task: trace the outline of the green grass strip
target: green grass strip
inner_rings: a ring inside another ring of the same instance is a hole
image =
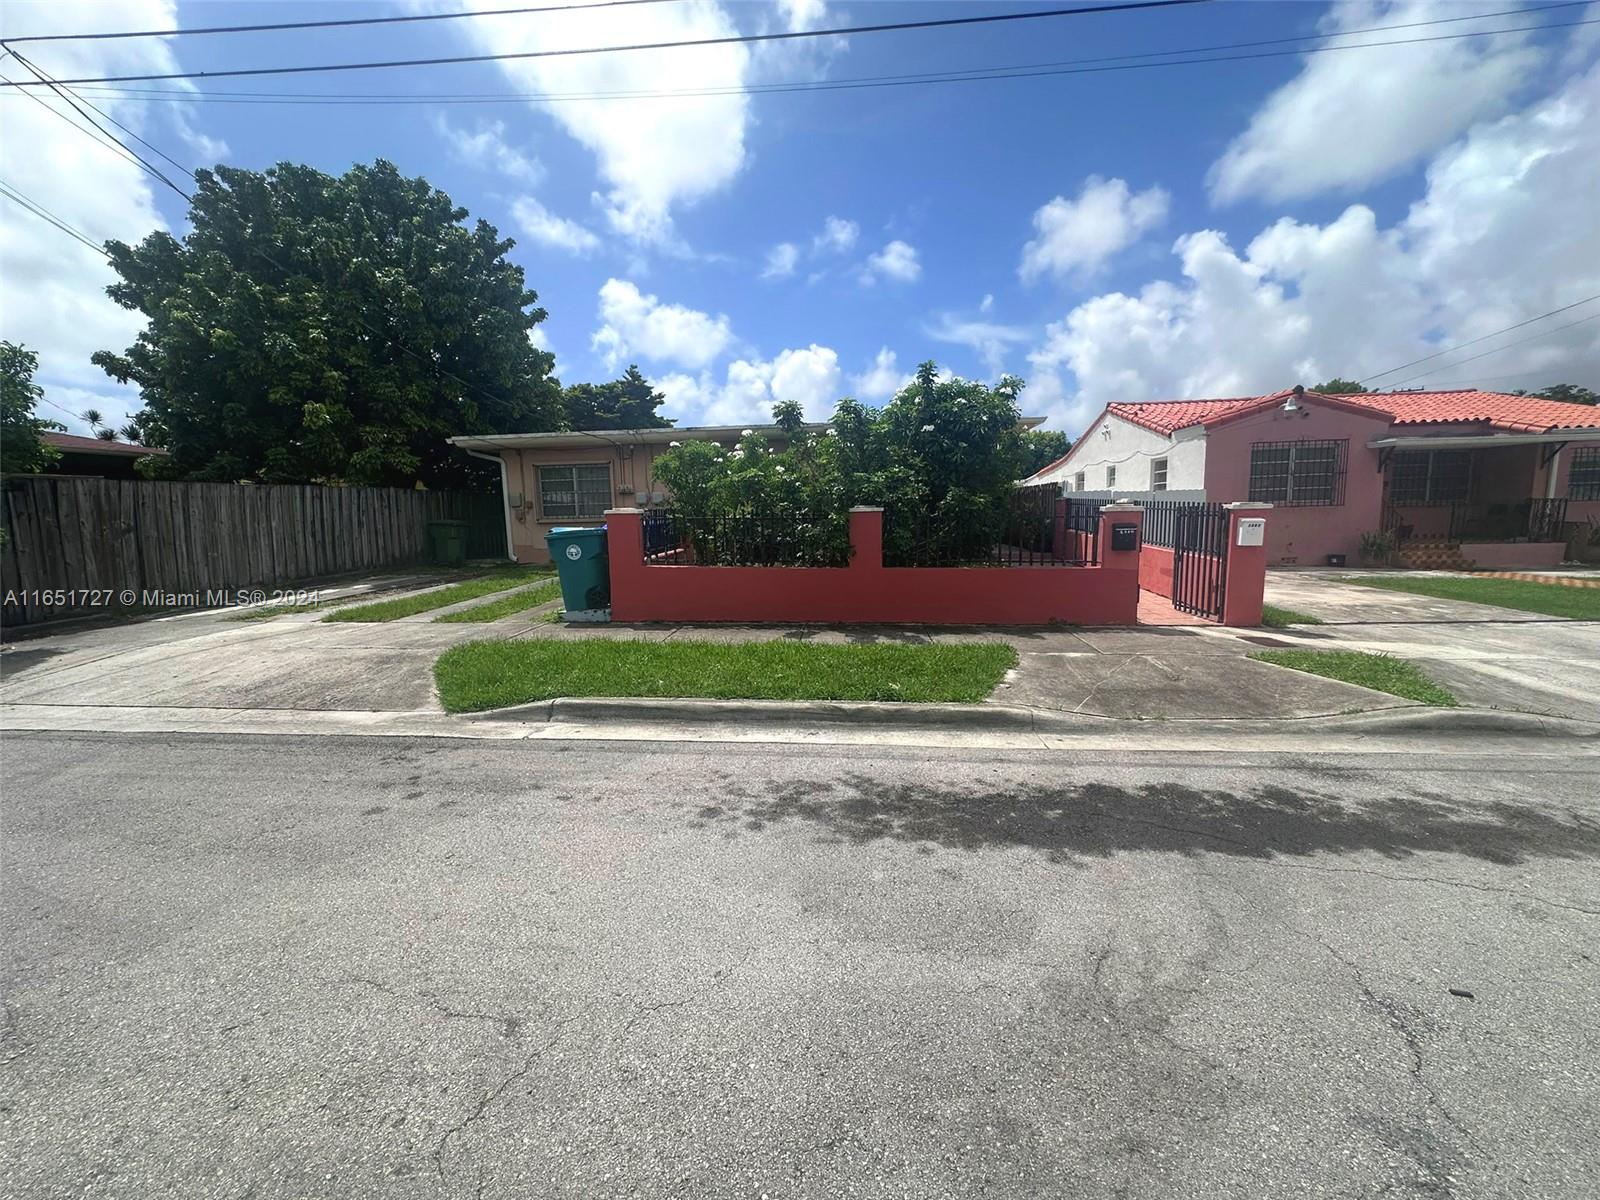
[[[1296,625],[1319,625],[1324,622],[1316,616],[1268,604],[1263,606],[1262,624],[1267,627],[1284,628]]]
[[[444,623],[477,623],[490,622],[515,613],[544,604],[560,595],[561,587],[559,580],[552,579],[533,587],[513,592],[494,601],[435,617],[433,621]]]
[[[549,571],[526,567],[503,569],[439,589],[390,600],[340,609],[322,618],[324,622],[387,622],[513,588],[545,576]]]
[[[1430,679],[1413,663],[1386,655],[1352,651],[1314,650],[1265,650],[1251,653],[1248,658],[1349,683],[1434,706],[1453,707],[1459,703],[1450,692]]]
[[[435,673],[443,706],[450,712],[477,711],[560,697],[634,697],[935,702],[975,702],[987,697],[1018,659],[1014,648],[999,643],[903,645],[821,645],[782,641],[737,643],[628,641],[604,638],[474,642],[450,649],[436,662]]]
[[[1600,588],[1583,588],[1518,580],[1462,577],[1397,575],[1361,577],[1339,581],[1444,599],[1464,601],[1564,618],[1591,620],[1600,619]]]

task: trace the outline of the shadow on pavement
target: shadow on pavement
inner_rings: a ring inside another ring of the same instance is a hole
[[[1460,855],[1502,865],[1515,865],[1533,858],[1600,859],[1600,820],[1513,803],[1461,804],[1444,795],[1420,793],[1354,803],[1332,796],[1268,786],[1240,793],[1163,783],[1127,788],[1105,784],[980,790],[971,783],[888,787],[865,776],[846,776],[835,782],[789,783],[764,796],[741,796],[736,785],[723,804],[697,808],[692,824],[736,836],[791,822],[810,822],[829,840],[861,845],[883,840],[966,850],[1013,846],[1046,852],[1051,861],[1069,864],[1136,851],[1226,855],[1257,858],[1366,851],[1402,860],[1420,853]]]

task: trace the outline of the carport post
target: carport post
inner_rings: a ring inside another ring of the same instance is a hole
[[[1272,504],[1253,502],[1236,502],[1223,505],[1229,514],[1226,571],[1222,620],[1224,626],[1254,627],[1261,625],[1263,613],[1265,568],[1266,564],[1265,525]],[[1241,524],[1246,521],[1261,521],[1259,538],[1252,530],[1245,540],[1254,544],[1241,545]]]

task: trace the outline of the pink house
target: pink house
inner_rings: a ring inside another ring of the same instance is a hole
[[[1386,533],[1408,565],[1490,568],[1555,566],[1569,555],[1592,555],[1600,534],[1600,410],[1588,406],[1474,390],[1326,395],[1296,388],[1263,396],[1208,400],[1109,404],[1066,455],[1029,478],[1028,484],[1060,484],[1067,492],[1097,492],[1131,497],[1268,502],[1276,509],[1268,526],[1268,563],[1280,565],[1323,565],[1334,555],[1357,561],[1363,534]]]

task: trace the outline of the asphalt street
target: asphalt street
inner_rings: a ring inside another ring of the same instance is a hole
[[[1470,742],[1412,756],[1129,753],[730,744],[14,733],[5,736],[0,936],[5,940],[1,1194],[8,1196],[227,1197],[1591,1197],[1600,1193],[1600,781],[1595,762],[1537,742],[1521,755],[1477,756]]]

